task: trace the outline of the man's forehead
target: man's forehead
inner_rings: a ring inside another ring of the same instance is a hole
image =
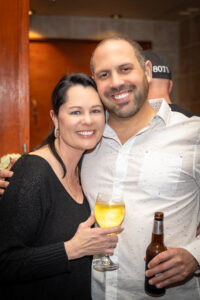
[[[97,47],[95,51],[94,55],[96,54],[100,54],[101,52],[118,51],[120,48],[120,50],[125,49],[129,50],[134,52],[134,50],[132,46],[128,41],[120,39],[119,40],[115,39],[111,39],[104,42],[98,46]]]
[[[118,65],[121,65],[129,63],[134,59],[136,58],[134,50],[132,46],[127,41],[123,40],[108,40],[110,41],[105,41],[103,44],[99,45],[95,51],[93,58],[93,64],[95,69],[98,68],[99,64],[104,65],[105,65],[109,62],[111,63],[115,60],[115,56],[121,60],[118,60]],[[105,59],[108,57],[109,61]]]

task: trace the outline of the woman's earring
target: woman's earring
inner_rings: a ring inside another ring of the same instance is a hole
[[[54,133],[55,138],[58,138],[59,134],[59,130],[57,126],[56,128],[55,126]]]

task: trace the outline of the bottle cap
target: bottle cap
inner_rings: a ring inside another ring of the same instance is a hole
[[[164,213],[162,212],[155,212],[155,218],[158,219],[163,219],[164,215]]]

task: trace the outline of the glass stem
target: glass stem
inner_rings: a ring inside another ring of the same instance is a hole
[[[106,255],[102,257],[102,261],[104,266],[108,266],[113,265],[113,264],[112,260],[111,260],[109,255]]]

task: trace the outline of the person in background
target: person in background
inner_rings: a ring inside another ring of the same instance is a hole
[[[159,99],[164,98],[166,102],[170,105],[172,111],[176,111],[184,114],[189,117],[196,115],[191,112],[173,103],[172,102],[170,96],[173,86],[172,74],[171,69],[166,59],[157,53],[149,49],[144,51],[144,55],[146,60],[151,62],[152,79],[149,84],[148,99]]]
[[[88,202],[82,191],[79,176],[79,162],[84,152],[94,148],[101,138],[105,123],[104,109],[97,92],[95,83],[88,75],[75,73],[63,77],[58,83],[54,90],[52,97],[52,104],[53,108],[50,113],[55,128],[46,140],[34,151],[21,157],[13,167],[14,174],[0,201],[0,299],[49,299],[91,299],[91,263],[92,255],[97,253],[108,254],[113,254],[118,238],[110,233],[120,233],[120,227],[106,229],[98,228],[92,228],[95,222],[95,218],[91,214]]]
[[[171,104],[172,102],[170,98],[170,94],[172,90],[173,86],[173,84],[171,70],[167,62],[164,58],[160,56],[156,53],[149,49],[144,51],[144,54],[146,61],[150,61],[152,65],[151,67],[152,69],[152,79],[149,85],[148,99],[155,99],[164,98],[168,104]]]
[[[120,300],[140,300],[151,299],[144,291],[145,264],[144,260],[146,249],[151,239],[154,213],[158,211],[163,211],[165,216],[165,243],[168,249],[154,258],[149,264],[149,269],[146,273],[151,283],[159,288],[167,287],[165,296],[161,299],[174,299],[179,300],[200,299],[199,288],[199,279],[194,274],[199,269],[200,255],[200,239],[196,235],[196,229],[199,221],[200,177],[200,118],[196,116],[188,117],[181,113],[173,111],[164,99],[147,100],[149,83],[151,83],[151,63],[144,58],[142,49],[134,42],[122,37],[112,37],[100,42],[94,51],[91,60],[91,67],[99,94],[108,112],[107,121],[102,140],[94,150],[84,155],[81,172],[82,178],[82,186],[93,209],[97,192],[120,194],[125,198],[126,214],[123,224],[124,230],[119,236],[119,241],[113,257],[120,265],[118,270],[110,272],[99,272],[93,269],[92,282],[92,293],[93,299]]]

